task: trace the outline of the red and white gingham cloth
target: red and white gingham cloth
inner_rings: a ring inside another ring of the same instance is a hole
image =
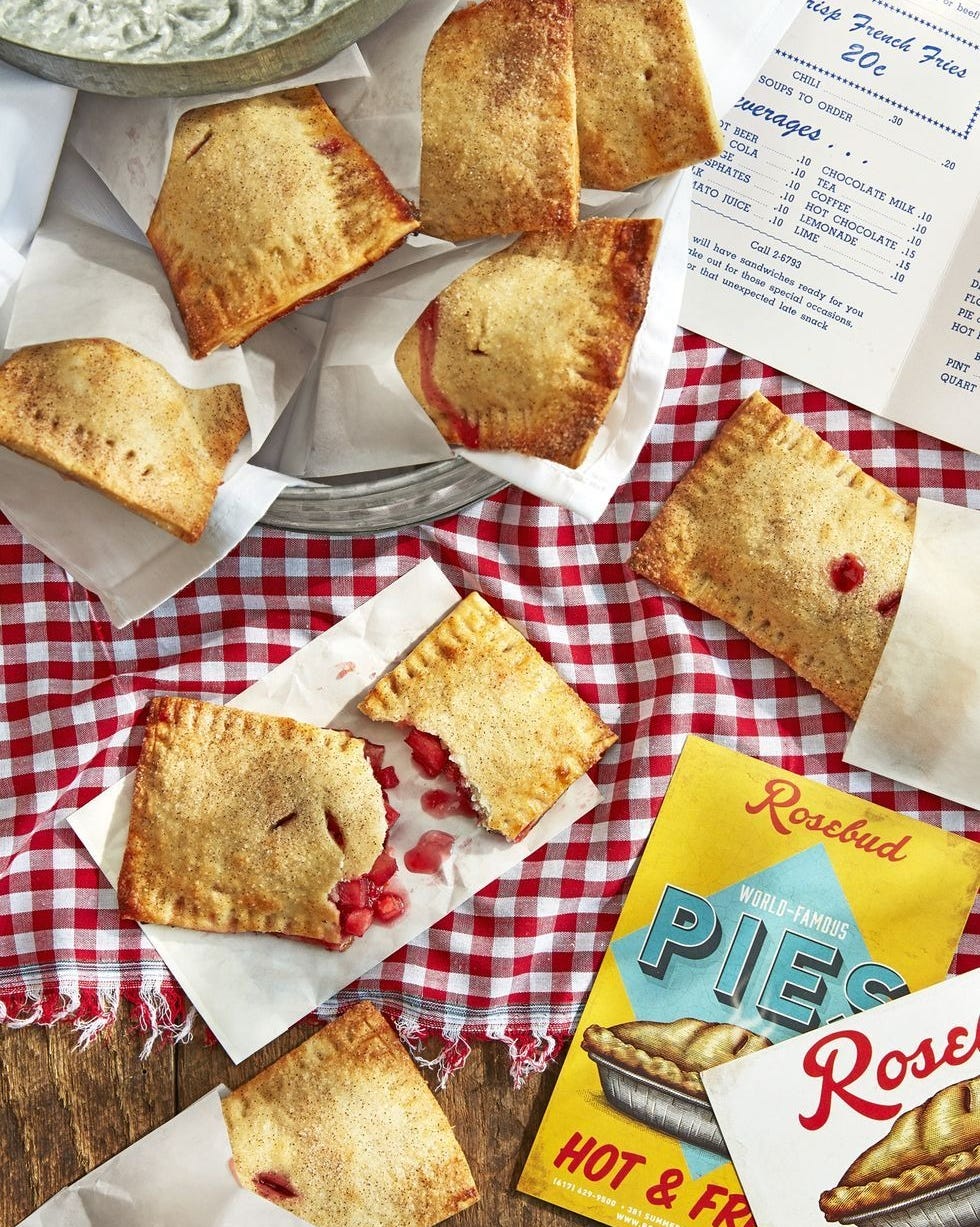
[[[692,732],[933,824],[980,840],[980,814],[848,766],[842,759],[850,721],[783,666],[726,626],[632,575],[625,561],[651,516],[724,418],[755,387],[902,495],[980,506],[980,458],[882,420],[683,331],[678,337],[664,404],[634,472],[595,526],[513,488],[435,525],[369,538],[327,539],[258,528],[226,559],[155,612],[123,630],[114,630],[99,603],[0,519],[1,743],[7,760],[0,772],[0,1019],[12,1024],[71,1019],[86,1039],[112,1020],[122,999],[134,1004],[148,1037],[185,1035],[194,1022],[178,987],[135,924],[120,921],[112,891],[66,825],[67,816],[136,765],[145,703],[158,692],[230,698],[427,556],[435,560],[458,590],[478,590],[518,626],[621,737],[594,772],[603,798],[597,810],[320,1010],[324,1017],[355,996],[378,1000],[410,1041],[434,1033],[445,1037],[444,1069],[463,1059],[470,1039],[492,1037],[509,1043],[516,1077],[544,1063],[571,1031],[610,935],[684,738]],[[957,972],[980,964],[980,916],[975,911],[953,966]]]

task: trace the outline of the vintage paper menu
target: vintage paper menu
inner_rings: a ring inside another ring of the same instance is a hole
[[[521,1190],[604,1223],[667,1226],[696,1223],[752,1227],[751,1214],[699,1078],[700,1071],[934,984],[945,975],[980,882],[980,847],[964,839],[704,740],[688,737],[518,1186]]]
[[[827,1227],[828,1223],[865,1223],[870,1227],[974,1227],[980,1220],[980,973],[979,969],[902,998],[843,1023],[796,1038],[769,1051],[706,1072],[704,1081],[759,1227]]]
[[[899,6],[884,0],[807,0],[799,16],[743,96],[722,120],[727,144],[719,157],[695,169],[691,239],[681,324],[884,416],[977,452],[980,448],[976,392],[980,377],[980,159],[978,155],[980,63],[980,6],[955,0],[912,0]]]

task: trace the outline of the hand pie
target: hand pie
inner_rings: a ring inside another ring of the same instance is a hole
[[[724,146],[707,82],[704,77],[684,0],[574,0],[576,98],[582,186],[622,191],[670,171],[716,156]]]
[[[315,1227],[431,1227],[479,1200],[469,1167],[441,1107],[388,1023],[369,1001],[355,1005],[289,1053],[223,1099],[222,1108],[231,1148],[233,1169],[240,1183]]]
[[[705,1070],[770,1046],[770,1040],[736,1025],[711,1023],[690,1017],[667,1022],[632,1021],[605,1028],[593,1025],[586,1029],[581,1043],[585,1050],[650,1080],[708,1101],[700,1076]]]
[[[183,388],[161,365],[112,339],[96,338],[53,342],[21,348],[0,367],[0,444],[96,490],[185,541],[194,543],[204,530],[229,459],[249,428],[238,385],[225,384],[198,390]]]
[[[735,1025],[711,1023],[690,1017],[666,1022],[632,1021],[605,1028],[594,1024],[586,1028],[581,1044],[597,1067],[604,1096],[613,1107],[681,1141],[727,1156],[727,1148],[700,1077],[708,1069],[770,1046],[770,1040]]]
[[[527,830],[617,738],[514,627],[474,592],[462,600],[359,704],[360,710],[371,719],[407,724],[441,742],[471,794],[473,806],[487,828],[514,840]]]
[[[637,545],[629,562],[635,572],[726,622],[785,663],[852,717],[857,717],[879,661],[900,597],[911,552],[914,506],[866,474],[808,428],[787,417],[757,392],[739,407],[668,498]]]
[[[314,87],[308,86],[197,108],[183,114],[176,127],[169,166],[146,234],[167,275],[185,325],[192,355],[200,358],[221,345],[236,346],[266,324],[306,302],[329,293],[385,255],[418,226],[411,205],[397,193],[376,163],[340,124]]]
[[[835,1188],[822,1193],[818,1202],[828,1222],[864,1222],[887,1225],[910,1222],[943,1224],[947,1227],[973,1227],[980,1211],[980,1076],[942,1089],[927,1101],[897,1117],[888,1133],[856,1159]],[[913,1198],[914,1206],[906,1217],[904,1206]]]
[[[218,932],[247,931],[287,934],[339,946],[344,939],[339,909],[331,894],[336,886],[369,872],[382,852],[387,829],[385,801],[361,740],[345,732],[318,728],[286,718],[264,715],[179,697],[159,697],[152,700],[136,774],[128,839],[118,883],[120,911],[133,920]]]
[[[420,178],[421,227],[426,233],[453,241],[515,232],[573,228],[578,218],[579,179],[575,113],[571,0],[485,0],[451,13],[430,44],[423,67],[421,94],[422,140]]]
[[[593,218],[569,234],[527,235],[468,269],[433,300],[396,348],[395,363],[410,390],[448,442],[482,450],[510,450],[545,458],[574,469],[582,463],[619,390],[646,305],[652,266],[662,225],[659,220]]]

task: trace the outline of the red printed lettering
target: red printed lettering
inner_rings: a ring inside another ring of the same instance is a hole
[[[756,803],[745,802],[745,811],[751,814],[766,813],[774,829],[782,835],[790,835],[793,827],[802,827],[844,844],[852,844],[861,851],[895,863],[906,860],[903,850],[911,838],[910,834],[889,842],[868,830],[868,821],[862,818],[843,826],[840,820],[831,818],[819,813],[811,813],[806,807],[798,805],[801,795],[801,789],[791,780],[774,778],[766,782],[764,799]]]
[[[555,1157],[553,1164],[557,1169],[565,1165],[571,1173],[581,1168],[581,1174],[592,1183],[597,1183],[611,1176],[609,1183],[611,1189],[618,1189],[627,1176],[637,1167],[646,1164],[646,1157],[635,1152],[623,1151],[609,1143],[596,1147],[597,1139],[593,1137],[584,1138],[580,1132],[575,1132],[563,1145]]]
[[[708,1183],[698,1200],[690,1210],[688,1217],[692,1220],[697,1220],[704,1211],[717,1211],[710,1220],[711,1227],[755,1227],[755,1221],[745,1195],[739,1192],[731,1192],[723,1186]]]

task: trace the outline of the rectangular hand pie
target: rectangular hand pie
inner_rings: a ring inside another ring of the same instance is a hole
[[[412,206],[396,192],[376,162],[340,124],[315,87],[308,86],[197,108],[185,113],[176,125],[170,163],[146,234],[168,276],[195,357],[204,356],[220,345],[236,346],[266,324],[306,302],[330,292],[384,256],[418,226]]]
[[[467,1161],[438,1102],[389,1024],[372,1004],[364,1000],[223,1099],[222,1108],[231,1148],[233,1168],[239,1183],[316,1227],[432,1227],[477,1201],[478,1196]]]
[[[569,234],[528,234],[469,268],[432,301],[396,348],[395,362],[408,387],[449,443],[487,450],[514,450],[575,468],[582,463],[620,388],[638,328],[643,318],[661,226],[660,220],[597,218],[583,222]]]
[[[739,407],[668,498],[636,546],[629,563],[635,572],[726,622],[785,663],[852,717],[857,717],[880,658],[900,597],[911,551],[915,507],[868,475],[809,429],[783,414],[759,393],[752,394]]]
[[[578,217],[579,178],[575,112],[571,0],[485,0],[451,13],[430,44],[423,68],[421,96],[422,130],[420,204],[422,230],[454,242],[489,235],[574,227]]]
[[[723,140],[701,64],[684,0],[574,0],[577,119],[582,184],[586,187],[623,190],[670,171],[716,156],[723,148]]]
[[[405,724],[441,744],[462,780],[485,827],[512,839],[520,837],[617,738],[516,629],[475,592],[463,599],[359,704],[360,710],[372,719]]]
[[[181,697],[158,697],[151,701],[143,745],[137,766],[128,839],[118,884],[121,913],[134,920],[218,932],[247,931],[286,934],[340,946],[346,936],[333,888],[369,873],[382,854],[388,825],[384,795],[366,754],[366,742],[347,733]]]
[[[93,338],[39,344],[19,349],[0,368],[0,444],[102,493],[188,543],[196,541],[204,530],[228,461],[249,428],[239,386],[228,384],[197,390],[184,388],[158,363],[111,339]]]

